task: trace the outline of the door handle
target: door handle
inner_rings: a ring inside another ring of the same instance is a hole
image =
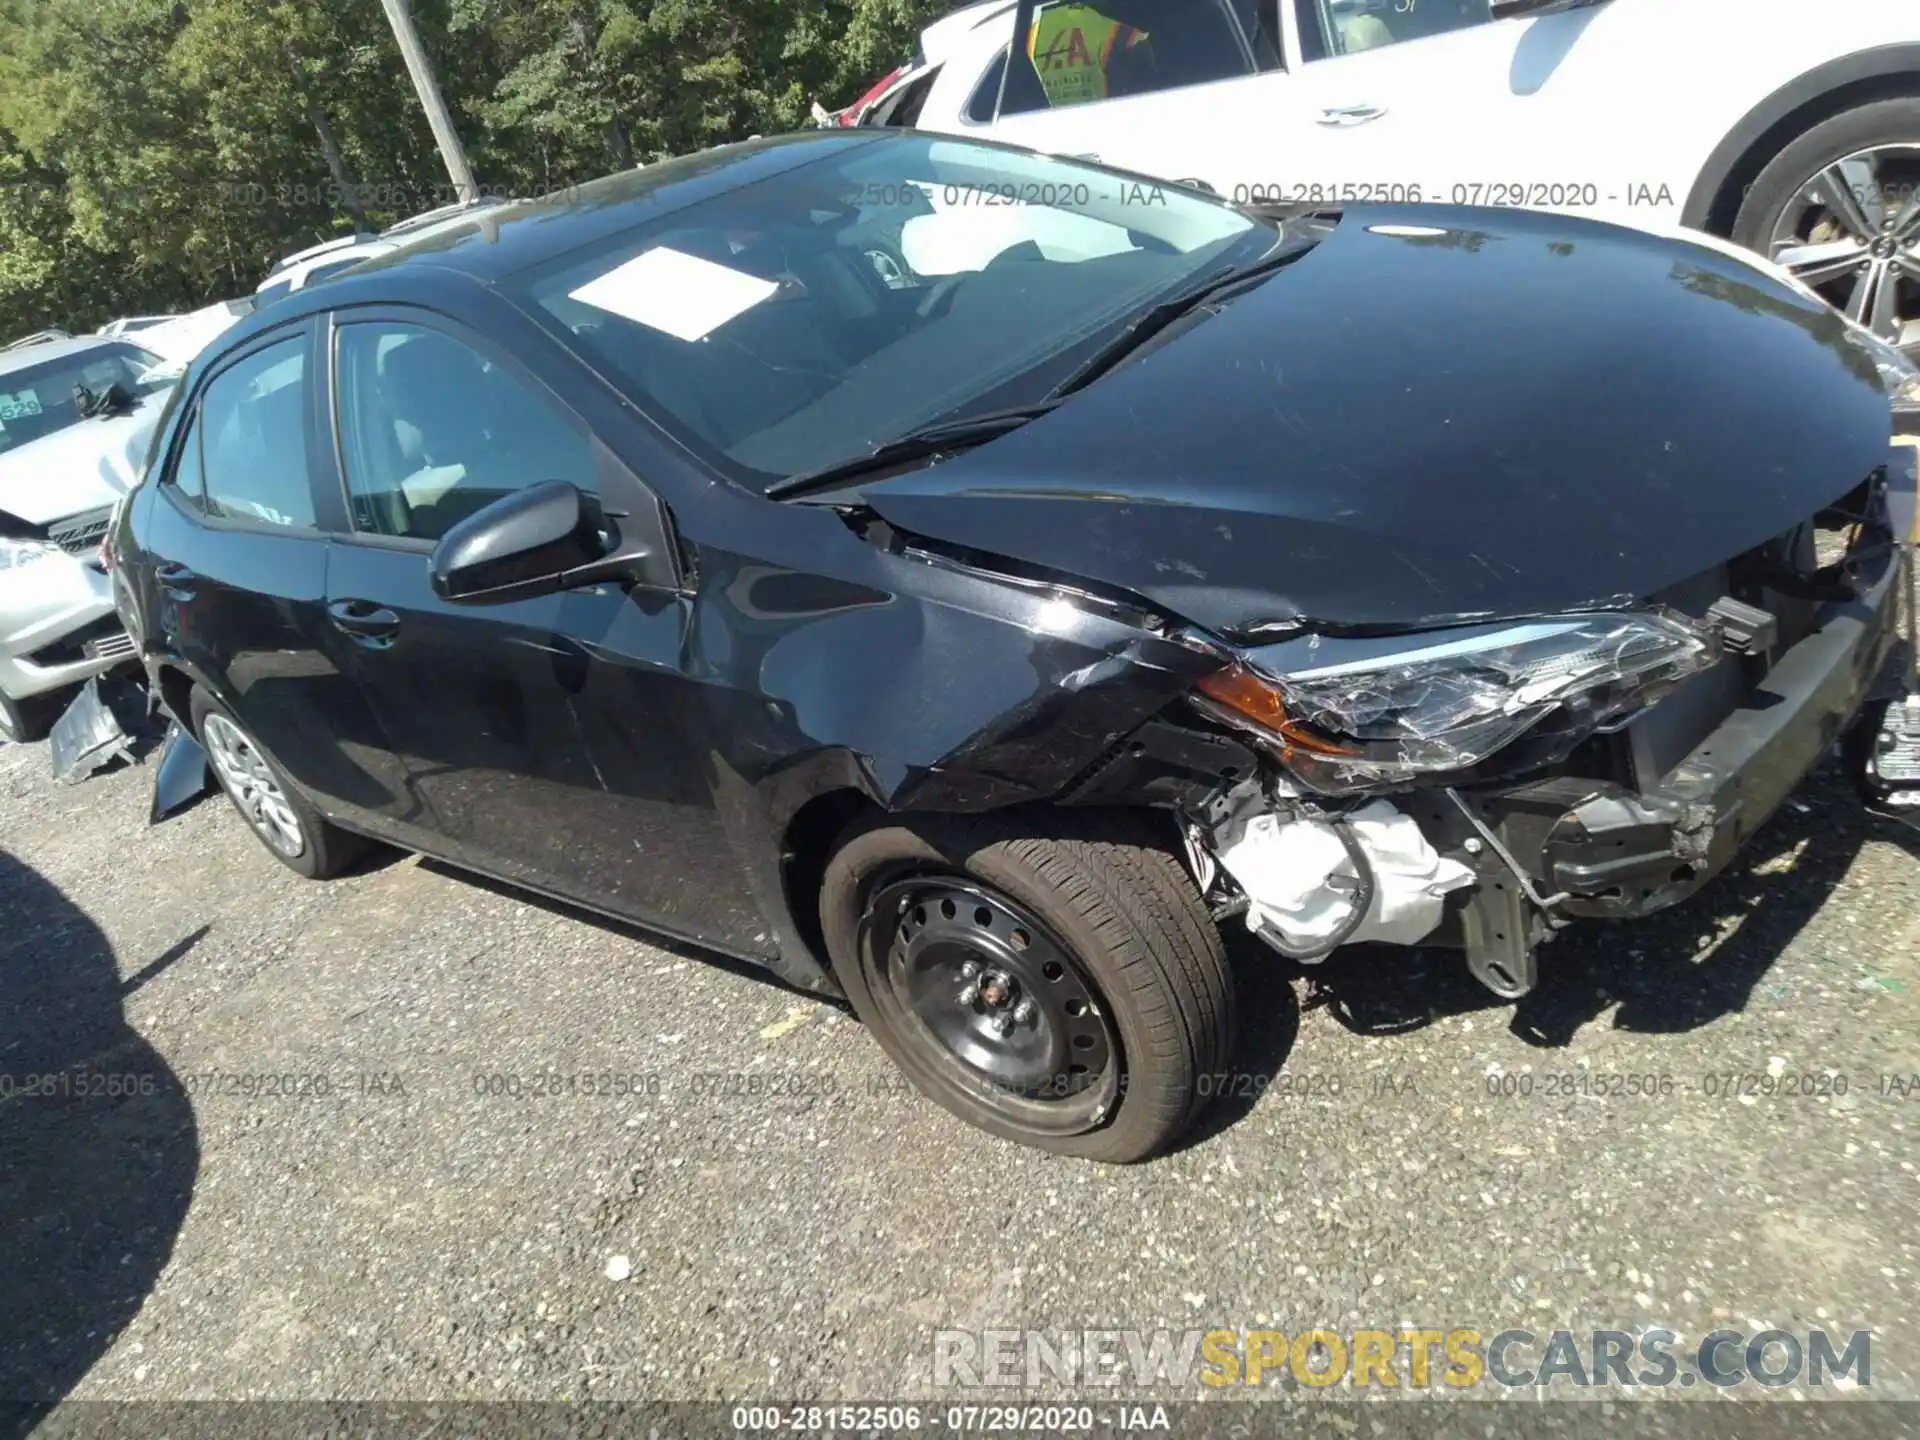
[[[327,610],[334,626],[356,642],[374,648],[385,648],[399,631],[400,619],[397,613],[366,600],[348,599],[330,603]]]
[[[154,574],[155,580],[170,597],[179,600],[192,599],[198,580],[197,575],[184,565],[168,562],[156,567]]]
[[[1352,127],[1380,118],[1387,113],[1387,107],[1363,104],[1343,107],[1330,107],[1322,110],[1318,123],[1324,126],[1337,127]]]

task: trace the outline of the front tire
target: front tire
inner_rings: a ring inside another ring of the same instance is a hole
[[[1920,204],[1920,109],[1920,98],[1896,98],[1859,106],[1819,124],[1792,142],[1756,176],[1737,214],[1732,239],[1789,269],[1841,311],[1889,341],[1920,355]]]
[[[317,812],[240,722],[203,689],[195,687],[190,703],[191,723],[215,775],[231,803],[272,855],[298,874],[309,879],[328,879],[343,873],[369,850],[370,842],[330,824]]]
[[[884,818],[855,827],[826,868],[821,903],[823,930],[836,977],[862,1020],[915,1086],[952,1113],[994,1134],[1044,1150],[1115,1163],[1143,1160],[1171,1145],[1222,1087],[1234,1039],[1235,996],[1221,938],[1181,863],[1132,818],[1110,813],[1098,821],[1045,812],[1020,816]]]
[[[17,744],[35,743],[46,738],[57,721],[60,711],[59,696],[35,696],[17,700],[0,691],[0,740]]]

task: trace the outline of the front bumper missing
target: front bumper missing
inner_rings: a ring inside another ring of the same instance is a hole
[[[1784,653],[1736,709],[1658,782],[1639,790],[1611,782],[1560,776],[1511,789],[1398,798],[1442,852],[1474,867],[1478,883],[1435,941],[1462,945],[1473,973],[1499,995],[1517,998],[1537,983],[1535,947],[1567,919],[1641,917],[1685,900],[1721,872],[1863,710],[1896,642],[1903,585],[1913,583],[1910,554],[1891,552],[1878,579],[1855,599],[1827,604],[1813,633]]]

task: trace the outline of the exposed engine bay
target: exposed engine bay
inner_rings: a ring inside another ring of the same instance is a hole
[[[1638,918],[1683,900],[1718,872],[1845,730],[1856,775],[1876,813],[1920,819],[1920,686],[1910,674],[1904,697],[1879,701],[1903,610],[1911,630],[1911,471],[1894,482],[1878,474],[1796,530],[1632,608],[1387,638],[1302,637],[1241,653],[1238,663],[1200,686],[1192,707],[1257,752],[1260,763],[1178,809],[1189,864],[1218,921],[1237,918],[1279,954],[1311,964],[1349,943],[1462,947],[1473,974],[1503,998],[1523,995],[1537,983],[1536,947],[1577,918]]]
[[[1385,800],[1375,800],[1347,814],[1324,815],[1269,796],[1256,781],[1245,781],[1215,802],[1207,822],[1190,822],[1186,829],[1188,854],[1204,894],[1213,899],[1217,918],[1242,911],[1249,929],[1282,954],[1299,961],[1321,960],[1343,944],[1373,942],[1414,945],[1441,926],[1447,894],[1475,883],[1474,872],[1460,862],[1440,857],[1413,819]]]

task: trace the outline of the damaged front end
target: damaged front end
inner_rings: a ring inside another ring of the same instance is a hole
[[[1920,805],[1920,699],[1867,704],[1895,641],[1910,562],[1911,460],[1885,469],[1807,525],[1632,608],[1388,636],[1309,635],[1238,652],[1235,662],[1200,684],[1191,704],[1208,719],[1250,741],[1264,759],[1258,775],[1237,777],[1181,818],[1191,865],[1218,918],[1244,914],[1247,927],[1284,956],[1310,962],[1357,942],[1459,946],[1481,982],[1508,999],[1534,988],[1537,945],[1574,919],[1640,917],[1686,898],[1718,871],[1860,715],[1865,769],[1888,808]]]

